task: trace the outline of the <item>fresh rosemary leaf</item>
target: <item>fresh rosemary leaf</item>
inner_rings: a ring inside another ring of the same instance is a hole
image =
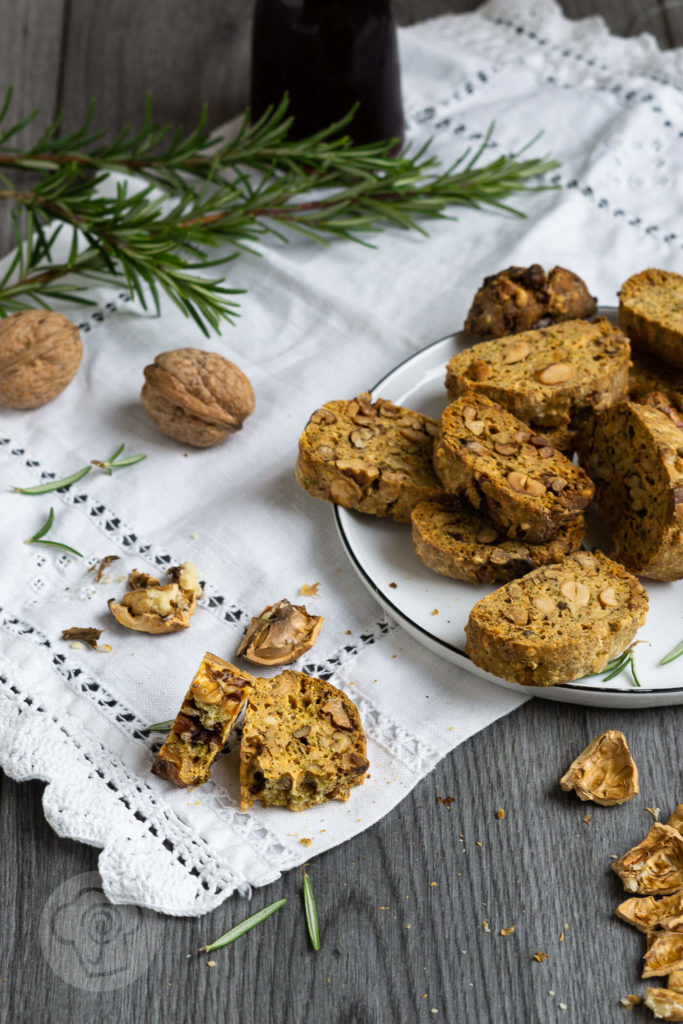
[[[32,487],[26,488],[14,487],[13,491],[26,495],[37,495],[47,493],[53,491],[67,488],[87,475],[91,470],[92,466],[86,466],[67,477]]]
[[[147,458],[146,454],[140,454],[124,458],[119,460],[118,457],[123,451],[126,443],[122,443],[113,454],[106,461],[95,460],[91,460],[92,464],[101,469],[111,476],[113,469],[122,468],[139,462]]]
[[[635,685],[640,688],[642,685],[636,672],[634,656],[634,649],[636,645],[643,641],[635,641],[620,655],[613,659],[611,659],[603,676],[603,682],[609,682],[629,667]]]
[[[309,877],[305,869],[302,869],[302,875],[303,897],[307,928],[310,941],[313,948],[317,952],[320,948],[319,926],[315,899]]]
[[[169,732],[174,723],[174,720],[169,720],[157,723],[146,726],[144,731],[149,732]]]
[[[681,641],[667,654],[660,660],[660,665],[665,665],[675,660],[683,654],[683,641]]]
[[[60,542],[45,540],[43,539],[51,529],[54,522],[54,509],[51,507],[46,521],[40,529],[30,538],[24,541],[28,544],[38,544],[55,548],[67,551],[79,557],[83,557],[82,553],[70,546]]]
[[[231,943],[259,924],[264,921],[286,904],[287,898],[282,898],[259,911],[231,929],[212,943],[205,946],[200,947],[199,952],[210,952]]]
[[[63,550],[82,558],[83,557],[82,553],[78,551],[74,548],[66,544],[60,542],[44,540],[40,540],[32,541],[30,540],[25,543],[34,543]]]
[[[51,507],[46,521],[42,527],[36,532],[33,537],[29,539],[26,543],[37,542],[48,533],[52,526],[54,521],[54,509]]]

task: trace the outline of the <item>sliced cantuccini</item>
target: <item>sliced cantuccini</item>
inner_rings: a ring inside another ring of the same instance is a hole
[[[438,496],[443,491],[432,467],[432,447],[437,425],[433,419],[380,398],[373,402],[366,392],[349,401],[331,401],[314,412],[300,438],[296,477],[300,485],[313,496],[365,513],[407,522],[413,507],[420,501]]]
[[[561,527],[575,519],[588,504],[593,494],[593,485],[585,472],[556,450],[544,435],[536,435],[523,423],[505,409],[480,394],[468,393],[453,401],[442,414],[434,447],[434,467],[447,493],[463,493],[475,508],[483,507],[494,522],[508,537],[541,544],[553,537]]]
[[[633,341],[635,347],[642,347],[667,362],[683,368],[683,276],[674,272],[651,268],[630,277],[620,289],[619,319],[620,325]]]
[[[579,445],[580,461],[595,483],[596,499],[603,520],[611,534],[616,559],[632,571],[647,577],[668,581],[683,578],[683,429],[678,425],[679,417],[676,409],[631,403],[621,403],[591,420],[582,433]]]
[[[210,768],[215,758],[225,744],[255,682],[254,678],[231,664],[210,653],[206,653],[186,695],[179,713],[152,766],[153,773],[180,787],[200,784],[208,780]]]
[[[265,805],[281,806],[298,811],[332,799],[347,801],[350,788],[363,782],[369,766],[366,755],[366,741],[356,706],[344,693],[326,681],[291,670],[268,679],[259,679],[246,708],[241,745],[241,790],[243,811],[256,800]]]
[[[515,581],[508,583],[481,599],[472,608],[466,629],[467,639],[466,651],[474,664],[491,673],[513,682],[539,686],[560,684],[604,669],[610,659],[626,648],[645,619],[648,604],[647,593],[635,577],[601,553],[580,551],[567,557],[557,564],[542,567]]]
[[[507,538],[504,532],[479,510],[475,510],[466,500],[456,496],[449,496],[437,500],[422,502],[414,509],[411,517],[413,542],[417,555],[428,567],[445,576],[474,583],[506,582],[524,575],[538,566],[555,562],[580,548],[585,529],[583,516],[579,515],[560,528],[550,541],[540,544],[530,544]]]

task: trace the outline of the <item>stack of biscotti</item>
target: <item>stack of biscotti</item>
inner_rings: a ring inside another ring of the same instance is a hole
[[[617,328],[601,317],[594,321],[574,320],[477,344],[453,356],[448,364],[445,382],[451,400],[469,391],[481,394],[505,407],[533,430],[548,436],[554,446],[568,452],[573,451],[574,433],[586,413],[603,409],[627,397],[630,348],[628,338]]]

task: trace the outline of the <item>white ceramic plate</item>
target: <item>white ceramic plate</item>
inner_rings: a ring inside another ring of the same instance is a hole
[[[464,629],[472,604],[494,588],[486,585],[474,585],[443,577],[424,566],[414,553],[409,525],[363,515],[335,505],[334,515],[343,544],[361,580],[393,619],[399,622],[418,642],[449,661],[509,689],[519,690],[519,685],[488,674],[473,664],[464,652],[465,641]],[[642,686],[637,688],[627,670],[607,684],[600,675],[554,687],[524,687],[530,694],[552,700],[586,705],[631,708],[683,704],[683,657],[663,667],[657,663],[683,636],[683,582],[665,583],[643,580],[651,600],[646,624],[636,638],[647,642],[636,647],[636,666]],[[424,348],[396,367],[373,388],[373,398],[380,396],[438,419],[447,402],[444,381],[446,364],[451,355],[472,344],[472,339],[462,333],[451,335]],[[600,544],[600,523],[590,516],[585,546],[605,546]],[[601,312],[614,320],[617,311],[603,308]]]

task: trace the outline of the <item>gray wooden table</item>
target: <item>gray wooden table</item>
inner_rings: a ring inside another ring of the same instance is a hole
[[[678,709],[627,712],[580,709],[535,699],[459,747],[390,815],[353,841],[315,859],[310,869],[322,923],[322,949],[316,954],[309,949],[298,908],[301,882],[297,871],[256,892],[250,905],[237,897],[201,920],[168,918],[128,908],[107,908],[98,903],[97,877],[77,877],[96,870],[98,850],[58,838],[42,817],[41,783],[2,780],[0,791],[3,915],[0,943],[0,1021],[17,1024],[39,1019],[61,1024],[140,1022],[240,1022],[246,1024],[410,1024],[421,1021],[595,1024],[652,1019],[642,1007],[627,1016],[618,998],[643,989],[638,977],[643,938],[612,917],[621,890],[609,868],[611,858],[639,840],[653,821],[645,807],[661,807],[664,817],[682,798]],[[110,127],[137,120],[145,90],[156,93],[159,118],[191,122],[204,99],[210,102],[212,124],[232,116],[245,102],[250,5],[234,0],[146,0],[94,5],[90,0],[0,0],[0,89],[13,80],[21,108],[39,107],[47,117],[63,106],[68,124],[77,123],[92,93],[99,97],[97,124]],[[641,796],[620,809],[588,806],[558,789],[557,780],[583,745],[605,728],[624,729],[641,772]],[[216,967],[185,954],[283,894],[290,907],[215,957]],[[616,32],[628,32],[645,7],[637,0],[564,0],[571,17],[602,12]],[[395,8],[403,21],[477,4],[399,0]],[[47,948],[40,944],[47,927],[67,907],[70,932]],[[78,965],[99,953],[103,969],[93,991]],[[656,22],[664,43],[683,42],[674,16]],[[11,245],[5,220],[0,223],[0,255]],[[81,899],[88,901],[89,913],[77,914]],[[504,938],[499,930],[515,925],[515,932]],[[548,954],[542,963],[532,957],[537,950]]]

